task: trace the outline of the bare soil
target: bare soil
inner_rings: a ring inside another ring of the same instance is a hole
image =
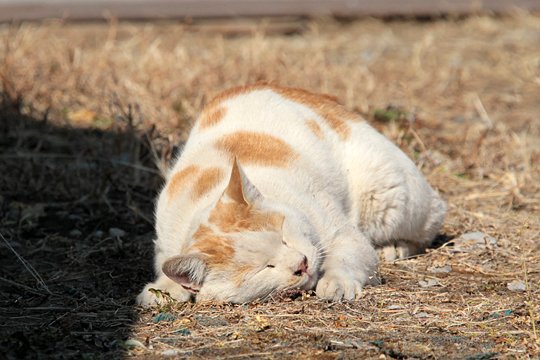
[[[475,359],[540,357],[540,17],[517,13],[508,17],[475,17],[431,21],[333,20],[278,19],[234,22],[68,24],[53,22],[0,26],[0,352],[6,358],[222,358],[462,358]],[[440,236],[426,255],[381,265],[382,286],[367,287],[359,302],[331,303],[318,300],[312,293],[289,292],[267,301],[243,305],[174,303],[148,311],[133,305],[136,294],[152,276],[153,201],[163,181],[160,174],[185,139],[195,118],[209,98],[224,88],[263,80],[337,95],[346,106],[362,114],[413,158],[431,183],[449,203],[449,212]],[[481,241],[465,242],[460,235],[481,231]]]

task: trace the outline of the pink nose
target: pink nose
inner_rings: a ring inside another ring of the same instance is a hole
[[[303,256],[303,258],[299,265],[298,264],[297,270],[292,274],[296,276],[301,276],[305,273],[306,273],[308,268],[307,257],[305,256]]]

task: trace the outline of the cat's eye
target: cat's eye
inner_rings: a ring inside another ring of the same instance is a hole
[[[275,268],[275,265],[268,264],[267,267],[268,268]]]

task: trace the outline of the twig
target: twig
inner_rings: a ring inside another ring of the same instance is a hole
[[[478,94],[475,94],[474,100],[474,105],[476,110],[486,125],[489,130],[493,129],[494,125],[482,102]]]
[[[19,287],[24,289],[29,292],[33,293],[37,295],[44,295],[34,289],[23,284],[18,283],[14,281],[1,277],[0,276],[0,281],[2,281],[11,285]]]
[[[17,258],[22,264],[25,268],[36,280],[44,290],[48,293],[52,295],[52,292],[50,291],[42,278],[32,265],[25,260],[22,256],[17,253],[16,251],[3,235],[0,232],[0,236],[6,245],[14,254]]]

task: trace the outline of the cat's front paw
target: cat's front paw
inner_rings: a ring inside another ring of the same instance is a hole
[[[174,301],[184,302],[189,301],[191,296],[190,293],[181,288],[169,288],[165,290],[161,289],[157,284],[153,283],[148,283],[145,287],[137,297],[136,302],[139,306],[147,307],[165,304],[169,302]]]
[[[333,271],[325,273],[318,283],[316,289],[317,296],[323,299],[335,301],[347,300],[346,301],[354,300],[360,297],[362,290],[362,283],[358,280],[345,273]]]

